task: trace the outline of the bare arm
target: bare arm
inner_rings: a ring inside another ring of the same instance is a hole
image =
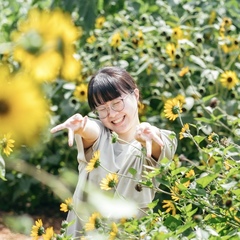
[[[83,141],[84,148],[88,148],[93,145],[93,144],[97,139],[98,138],[100,133],[100,129],[96,122],[89,119],[88,118],[87,116],[83,117],[83,116],[79,114],[75,114],[64,122],[64,123],[58,125],[51,129],[51,133],[53,133],[66,129],[68,130],[68,140],[69,146],[72,146],[74,141],[74,134],[78,134],[82,137]]]

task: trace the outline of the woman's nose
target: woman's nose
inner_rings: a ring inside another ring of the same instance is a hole
[[[110,106],[108,109],[108,114],[110,117],[114,117],[117,113],[117,111],[113,110]]]

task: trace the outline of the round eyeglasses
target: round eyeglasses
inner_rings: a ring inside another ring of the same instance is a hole
[[[112,100],[112,102],[111,102],[109,107],[100,106],[95,109],[94,113],[101,119],[102,119],[106,118],[109,114],[109,110],[110,108],[115,111],[118,112],[122,111],[125,107],[125,105],[124,100],[131,94],[128,94],[124,96],[124,97]]]

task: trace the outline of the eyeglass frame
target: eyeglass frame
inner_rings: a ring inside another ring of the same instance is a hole
[[[106,110],[107,111],[107,115],[104,117],[100,117],[99,113],[97,109],[97,108],[92,112],[97,116],[98,116],[99,119],[104,119],[108,117],[110,112],[110,111],[109,111],[111,107],[111,110],[112,110],[116,112],[120,112],[125,108],[125,104],[124,100],[134,92],[135,91],[130,92],[130,94],[126,94],[125,96],[117,99],[113,99],[112,101],[117,100],[121,100],[123,104],[123,108],[120,110],[116,110],[113,108],[113,104],[115,103],[110,104],[110,106],[109,107],[105,107],[101,110],[104,111]]]

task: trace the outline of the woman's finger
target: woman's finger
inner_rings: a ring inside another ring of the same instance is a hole
[[[51,129],[50,132],[53,133],[57,132],[66,128],[65,127],[63,124],[60,124],[56,126]]]
[[[147,157],[151,157],[152,151],[152,140],[146,140],[146,145]]]
[[[68,130],[68,143],[71,148],[73,146],[74,138],[74,132],[70,127]]]

